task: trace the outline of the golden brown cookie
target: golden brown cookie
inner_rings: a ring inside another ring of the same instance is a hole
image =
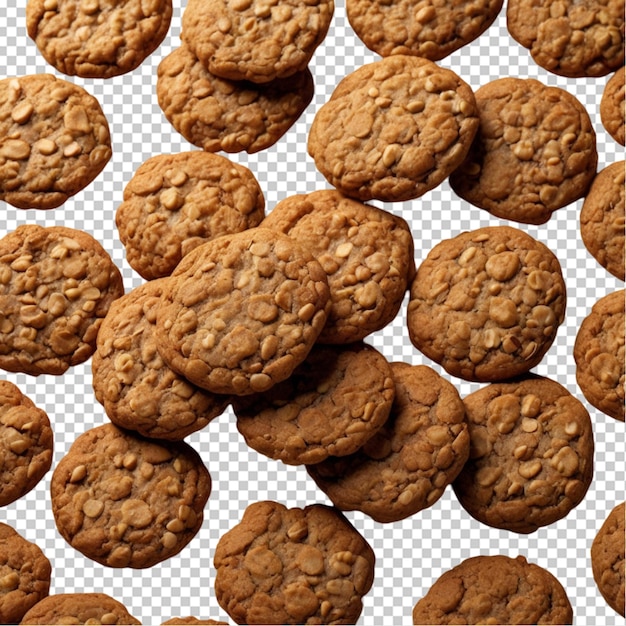
[[[319,170],[333,186],[346,195],[365,201],[372,199],[392,202],[414,199],[438,185],[463,161],[478,127],[478,117],[474,95],[470,86],[452,71],[441,67],[426,59],[408,55],[393,55],[360,67],[340,82],[327,102],[317,111],[309,133],[308,150]]]
[[[210,475],[196,451],[184,442],[168,442],[143,438],[134,432],[122,430],[111,423],[90,429],[79,436],[54,470],[51,481],[52,510],[58,530],[70,545],[87,557],[109,567],[148,568],[177,554],[196,536],[203,520],[203,510],[211,490]]]
[[[219,539],[214,555],[216,596],[221,606],[237,624],[354,624],[362,611],[362,598],[373,584],[375,557],[369,544],[338,510],[320,504],[288,509],[281,504],[267,501],[248,505],[240,522]]]
[[[413,623],[417,625],[432,624],[557,624],[573,624],[573,612],[571,604],[562,585],[550,572],[520,556],[513,558],[503,555],[483,555],[466,559],[440,576],[422,599],[418,601],[413,610]]]
[[[519,229],[506,226],[495,226],[469,231],[441,242],[432,249],[420,266],[411,287],[407,318],[410,339],[414,346],[454,375],[471,381],[490,382],[507,379],[527,372],[539,363],[555,339],[557,329],[564,319],[566,302],[566,289],[559,260],[544,244]]]
[[[257,180],[249,169],[220,155],[198,151],[154,156],[143,163],[136,171],[124,189],[124,197],[116,212],[116,223],[121,240],[125,247],[128,262],[144,279],[149,280],[170,275],[182,257],[197,246],[219,235],[233,233],[258,225],[264,217],[265,201]]]
[[[625,88],[626,68],[621,66],[609,79],[606,84],[601,98],[599,110],[602,124],[606,131],[620,144],[624,146],[626,141],[625,137],[626,121],[626,92]]]
[[[450,177],[450,185],[460,197],[500,218],[531,224],[544,224],[555,210],[564,207],[585,195],[596,172],[597,160],[596,137],[588,112],[576,98],[564,89],[548,86],[534,79],[499,78],[484,85],[475,92],[480,120],[480,128],[465,161]]]
[[[110,160],[112,153],[108,123],[98,101],[82,87],[48,74],[36,74],[0,80],[0,199],[18,208],[50,209],[57,207],[91,183]]]
[[[45,227],[33,224],[20,226],[0,240],[0,365],[2,369],[34,375],[45,374],[61,375],[70,367],[86,361],[94,352],[98,329],[112,302],[124,293],[121,274],[109,255],[88,232],[60,226]]]
[[[434,504],[461,470],[469,455],[469,439],[463,404],[456,388],[427,366],[397,362],[391,364],[396,390],[395,400],[389,418],[383,427],[354,454],[340,458],[331,457],[319,464],[307,466],[307,470],[316,483],[340,510],[361,510],[377,521],[385,523],[404,519]]]

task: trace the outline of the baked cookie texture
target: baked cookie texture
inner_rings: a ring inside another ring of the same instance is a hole
[[[60,226],[45,227],[33,224],[20,226],[0,239],[0,308],[2,315],[0,326],[0,368],[14,372],[20,372],[36,376],[42,374],[61,375],[70,367],[86,361],[95,351],[97,331],[112,302],[124,293],[121,273],[105,249],[87,232]]]
[[[519,229],[507,226],[493,226],[465,232],[435,245],[418,268],[416,276],[411,286],[407,314],[408,336],[415,347],[454,376],[477,382],[493,382],[510,378],[526,373],[539,363],[553,342],[558,328],[564,319],[566,303],[566,289],[559,260],[544,244]]]
[[[98,101],[82,87],[48,74],[35,74],[0,80],[0,199],[18,208],[51,209],[60,206],[69,198],[88,186],[104,168],[112,156],[110,133],[107,120]]]
[[[624,146],[626,142],[625,136],[626,120],[626,92],[625,88],[626,68],[621,66],[608,80],[606,84],[601,98],[599,111],[602,125],[615,141]]]
[[[249,169],[220,155],[197,150],[175,154],[158,155],[150,158],[137,169],[124,189],[123,201],[116,210],[116,223],[120,238],[125,247],[127,261],[144,279],[150,280],[170,275],[183,256],[202,243],[221,235],[240,231],[258,225],[265,216],[265,200],[257,180]]]
[[[386,523],[402,520],[434,504],[461,470],[469,455],[469,439],[463,403],[455,387],[427,366],[396,362],[391,364],[396,393],[390,416],[382,428],[355,453],[341,458],[331,457],[321,463],[307,466],[307,470],[316,483],[340,510],[361,510],[378,522]]]
[[[168,442],[145,438],[110,423],[88,430],[77,438],[53,472],[50,488],[53,514],[59,532],[71,546],[92,560],[110,567],[148,568],[177,554],[196,536],[203,520],[203,512],[211,490],[211,478],[198,453],[185,442]]]
[[[576,338],[573,352],[576,365],[576,379],[581,391],[589,403],[602,412],[619,421],[625,421],[625,367],[625,292],[623,289],[609,293],[598,300],[581,323]]]
[[[375,556],[369,544],[340,512],[333,508],[318,504],[289,509],[279,503],[267,501],[248,505],[240,522],[220,538],[214,554],[216,596],[221,606],[237,624],[354,624],[362,611],[362,598],[371,588],[374,575]]]
[[[573,624],[572,606],[561,583],[549,572],[536,564],[528,562],[524,556],[513,558],[503,555],[484,555],[466,559],[440,576],[422,599],[418,601],[413,610],[413,623],[417,625],[436,624]]]
[[[579,199],[586,194],[596,172],[597,160],[596,136],[588,112],[576,98],[564,89],[548,86],[535,79],[501,78],[485,84],[476,91],[480,127],[466,159],[450,177],[451,188],[462,198],[500,218],[531,224],[541,224],[547,222],[554,211]]]
[[[102,2],[98,0],[28,0],[26,7],[26,21],[28,35],[36,44],[43,57],[61,73],[86,78],[111,78],[134,70],[161,44],[169,29],[172,15],[172,0],[124,0],[113,2]]]
[[[478,116],[473,90],[452,71],[441,67],[424,58],[407,55],[393,55],[362,66],[347,76],[338,84],[330,98],[316,113],[308,136],[308,150],[318,169],[331,185],[346,195],[364,201],[374,199],[391,202],[415,199],[440,184],[463,161],[478,128]]]
[[[477,520],[490,526],[520,533],[531,533],[564,517],[583,500],[592,480],[594,463],[594,442],[590,416],[585,406],[564,387],[552,379],[532,375],[510,382],[494,383],[464,397],[471,443],[469,459],[453,484],[454,491],[462,506]]]
[[[382,329],[396,317],[415,271],[413,235],[407,222],[399,216],[345,196],[335,190],[323,190],[289,197],[277,203],[262,223],[263,227],[275,229],[295,238],[313,254],[328,276],[331,306],[327,321],[317,340],[322,343],[344,344],[360,341],[376,330]]]
[[[590,555],[594,579],[602,595],[610,606],[623,617],[625,614],[625,505],[623,501],[611,510],[593,540]]]

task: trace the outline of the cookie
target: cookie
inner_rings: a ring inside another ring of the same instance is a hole
[[[362,611],[362,598],[373,584],[375,557],[369,544],[338,510],[320,504],[288,509],[280,503],[259,501],[248,506],[240,522],[220,538],[214,553],[216,598],[222,607],[237,624],[354,624]]]
[[[534,79],[500,78],[485,84],[475,92],[480,120],[480,127],[466,159],[450,177],[450,183],[454,192],[467,201],[499,218],[530,224],[541,224],[547,222],[554,211],[575,201],[585,195],[594,177],[598,160],[595,134],[588,112],[576,98],[563,89],[546,85]]]
[[[625,242],[625,161],[621,161],[612,164],[601,170],[595,177],[582,206],[580,214],[580,226],[583,243],[592,256],[606,269],[614,276],[624,281],[626,277]]]
[[[493,226],[466,232],[440,242],[432,249],[419,267],[410,289],[407,319],[410,340],[417,349],[442,366],[451,374],[470,381],[493,382],[510,378],[527,372],[540,362],[554,340],[558,327],[564,319],[566,304],[566,289],[559,260],[544,244],[519,229],[506,226]]]
[[[557,75],[572,78],[604,76],[624,65],[624,0],[587,0],[583,3],[573,0],[565,0],[557,4],[550,0],[511,0],[507,5],[507,27],[510,34],[516,41],[529,50],[534,61],[541,67]]]
[[[217,621],[210,619],[200,619],[193,617],[189,617],[185,618],[172,618],[162,623],[161,626],[189,626],[206,625],[210,626],[225,625],[227,626],[228,622]]]
[[[94,352],[98,329],[112,302],[124,293],[121,274],[109,255],[91,235],[80,230],[59,226],[45,227],[33,224],[20,226],[0,240],[0,368],[10,371],[36,375],[44,374],[61,375],[70,367],[86,361]]]
[[[113,3],[96,0],[28,0],[26,6],[26,22],[28,35],[34,41],[45,60],[63,74],[88,78],[109,78],[127,73],[137,68],[163,41],[169,29],[172,15],[172,0],[119,0]]]
[[[573,609],[562,585],[550,572],[520,556],[513,558],[503,555],[482,555],[466,559],[440,576],[422,599],[418,601],[413,610],[413,624],[573,624]]]
[[[329,292],[326,274],[311,254],[290,237],[265,228],[256,227],[231,236],[222,236],[202,245],[184,257],[168,281],[157,310],[156,337],[160,353],[167,364],[193,383],[212,392],[239,395],[265,391],[288,377],[307,356],[325,323],[329,307]]]
[[[131,615],[122,603],[103,593],[62,593],[49,596],[38,603],[25,615],[21,623],[23,625],[88,624],[100,624],[139,625],[141,622]]]
[[[594,579],[602,595],[610,606],[621,615],[625,616],[625,506],[623,502],[611,510],[593,540],[590,554]]]
[[[608,80],[603,91],[599,108],[601,122],[604,128],[616,142],[624,146],[626,142],[625,136],[626,120],[626,110],[625,101],[626,95],[625,86],[626,70],[623,66],[615,72]]]
[[[0,453],[2,457],[0,477],[0,506],[5,506],[24,496],[38,484],[51,467],[54,441],[49,418],[45,411],[39,408],[11,382],[3,380],[0,383]]]
[[[609,293],[598,300],[580,325],[576,338],[573,351],[576,367],[576,379],[579,387],[588,402],[603,413],[619,421],[625,421],[625,350],[624,346],[625,340],[624,328],[625,322],[625,292],[623,289]]]
[[[463,508],[477,520],[492,527],[528,534],[563,518],[582,501],[592,480],[594,445],[590,416],[586,408],[564,387],[551,379],[530,375],[511,382],[493,383],[464,397],[470,436],[470,458],[452,486]]]
[[[228,397],[215,395],[196,387],[170,369],[159,355],[154,330],[156,322],[156,309],[163,290],[163,278],[142,284],[114,302],[103,322],[97,338],[97,349],[92,359],[93,386],[96,398],[103,405],[110,420],[119,427],[136,431],[146,437],[170,440],[180,440],[190,434],[203,428],[213,419],[224,412],[229,402]]]
[[[220,155],[198,151],[153,156],[138,168],[124,189],[124,197],[116,212],[116,223],[120,238],[125,247],[128,263],[146,280],[169,276],[184,255],[202,243],[223,234],[237,232],[258,225],[264,217],[265,200],[258,182],[250,170]]]
[[[0,80],[0,199],[15,207],[25,209],[52,209],[61,205],[92,182],[105,167],[112,155],[110,134],[107,120],[97,100],[80,86],[48,74],[36,74]]]
[[[233,398],[233,408],[237,418],[237,428],[251,447],[263,454],[292,465],[318,463],[330,455],[343,456],[352,454],[377,432],[389,416],[395,392],[390,365],[380,352],[362,342],[345,346],[327,346],[316,344],[307,357],[294,371],[289,378],[264,393]]]
[[[456,388],[428,366],[396,362],[391,364],[396,390],[396,394],[389,418],[382,428],[354,454],[340,458],[332,457],[316,465],[307,466],[307,470],[316,483],[339,509],[362,511],[378,522],[386,523],[402,520],[434,504],[461,470],[469,455],[469,439],[463,404]]]
[[[88,558],[110,567],[148,568],[179,553],[196,535],[203,521],[203,511],[211,489],[211,477],[196,451],[184,442],[167,442],[147,439],[109,423],[90,429],[78,437],[53,472],[51,483],[52,510],[58,530],[69,544]]]
[[[15,624],[19,623],[28,610],[48,595],[51,581],[51,563],[39,547],[26,539],[10,526],[0,522],[0,623],[5,624]]]
[[[357,36],[371,50],[384,57],[396,54],[408,54],[423,57],[433,61],[440,60],[478,38],[493,23],[503,6],[503,0],[488,0],[478,3],[468,0],[445,4],[430,0],[425,1],[402,0],[391,3],[381,0],[373,2],[365,0],[347,0],[346,5],[347,17]]]
[[[232,3],[225,0],[189,0],[183,13],[181,38],[210,73],[223,78],[237,81],[244,80],[256,83],[266,83],[279,78],[285,78],[306,69],[315,51],[327,34],[334,11],[334,0],[309,0],[303,3],[296,0],[241,0]]]
[[[318,169],[333,186],[346,195],[365,201],[373,199],[390,202],[412,200],[439,185],[463,161],[478,128],[478,116],[473,90],[452,71],[438,66],[429,60],[409,55],[393,55],[362,66],[344,78],[337,86],[328,101],[316,113],[308,136],[308,150]]]
[[[175,130],[191,143],[209,152],[255,153],[274,145],[295,123],[312,100],[314,92],[313,76],[308,68],[286,79],[279,79],[260,85],[245,81],[236,81],[220,78],[208,72],[184,43],[164,58],[159,65],[157,75],[157,100],[164,114]]]
[[[293,237],[310,250],[328,275],[331,303],[329,317],[318,339],[322,343],[345,344],[362,340],[374,331],[382,329],[396,317],[415,271],[413,235],[405,220],[388,212],[347,197],[334,190],[323,190],[311,193],[287,197],[278,203],[263,221],[262,226],[278,230]]]

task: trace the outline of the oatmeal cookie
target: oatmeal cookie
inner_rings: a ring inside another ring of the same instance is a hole
[[[625,87],[626,71],[626,67],[621,67],[608,79],[603,92],[600,103],[600,112],[601,122],[606,131],[620,144],[624,146],[626,142],[625,136],[626,120],[626,92]]]
[[[51,481],[52,510],[58,530],[70,545],[87,557],[109,567],[148,568],[177,554],[196,536],[203,520],[203,511],[211,489],[210,476],[199,455],[186,442],[169,442],[146,439],[135,433],[123,430],[112,424],[105,424],[91,429],[79,436],[54,470]]]
[[[367,542],[338,510],[320,504],[288,509],[280,503],[260,502],[248,506],[241,521],[219,539],[214,556],[216,570],[215,591],[219,603],[232,619],[243,624],[354,624],[362,611],[362,598],[369,590],[373,582],[375,558],[373,551]]]
[[[554,341],[558,327],[564,319],[566,304],[566,289],[559,260],[544,244],[519,229],[506,226],[495,226],[462,233],[435,246],[422,263],[411,286],[407,317],[410,340],[416,348],[441,365],[451,374],[470,381],[493,382],[510,378],[527,372],[539,363]]]
[[[80,86],[48,74],[35,74],[0,80],[0,199],[18,208],[49,209],[56,208],[90,184],[103,169],[112,156],[111,143],[108,122],[97,100]]]
[[[485,84],[475,92],[480,120],[480,128],[465,161],[450,177],[451,188],[462,198],[500,218],[531,224],[541,224],[547,222],[554,211],[571,203],[585,195],[596,173],[597,159],[596,136],[588,112],[576,98],[561,88],[548,86],[534,79],[500,78]]]
[[[60,375],[70,367],[86,361],[94,352],[98,329],[112,302],[124,293],[121,274],[109,255],[91,235],[82,231],[60,226],[23,225],[0,239],[0,369],[33,375],[46,374]]]
[[[365,201],[373,199],[390,202],[414,199],[440,184],[463,161],[478,128],[478,114],[472,89],[453,72],[423,58],[407,55],[394,55],[362,66],[347,76],[338,84],[331,97],[316,113],[309,133],[308,150],[319,170],[333,186],[346,195]]]

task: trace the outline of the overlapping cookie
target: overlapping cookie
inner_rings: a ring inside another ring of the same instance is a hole
[[[620,67],[608,80],[605,86],[600,103],[600,112],[601,122],[603,126],[613,139],[623,146],[626,142],[625,134],[626,124],[626,92],[625,87],[626,71],[626,67]]]

